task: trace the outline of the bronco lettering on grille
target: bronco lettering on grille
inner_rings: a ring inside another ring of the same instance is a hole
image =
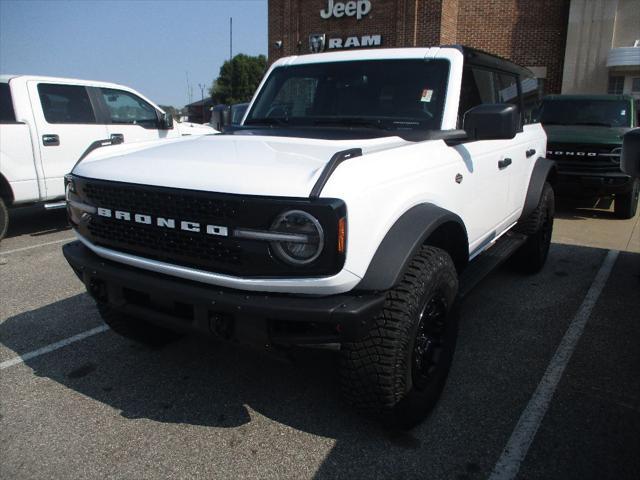
[[[125,221],[133,221],[136,223],[152,225],[162,228],[176,229],[176,224],[178,224],[180,230],[197,233],[203,231],[207,234],[219,236],[228,236],[228,228],[224,226],[214,225],[202,225],[198,222],[186,221],[176,221],[176,219],[160,217],[153,217],[149,215],[128,212],[117,210],[113,211],[110,209],[98,207],[97,214],[102,217]]]

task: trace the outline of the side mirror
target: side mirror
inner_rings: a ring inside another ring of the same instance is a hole
[[[520,115],[516,106],[512,104],[481,104],[467,111],[464,116],[463,127],[469,141],[480,140],[513,139],[520,128]]]
[[[163,113],[160,118],[159,125],[159,129],[164,130],[168,130],[172,129],[174,125],[174,121],[172,115],[168,113]]]
[[[640,177],[640,128],[628,131],[623,137],[623,142],[620,165],[623,172],[633,177]]]
[[[220,130],[224,132],[227,128],[231,126],[231,108],[232,107],[228,106],[227,107],[223,109],[220,113],[220,123],[221,127]]]

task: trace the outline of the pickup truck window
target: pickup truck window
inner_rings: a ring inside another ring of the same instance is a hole
[[[547,99],[542,102],[540,113],[540,120],[543,125],[587,125],[611,127],[632,127],[632,115],[630,102],[622,100],[569,99]]]
[[[446,91],[449,63],[443,60],[412,60],[373,60],[299,65],[276,68],[270,75],[245,121],[245,125],[267,125],[352,127],[394,129],[440,129]]]
[[[96,124],[96,118],[85,87],[74,85],[48,84],[43,83],[38,85],[38,91],[44,115],[47,122],[53,124]]]
[[[11,95],[10,88],[8,83],[0,83],[0,123],[12,123],[16,121],[15,115],[13,107]]]
[[[158,118],[156,109],[151,105],[134,94],[125,91],[113,89],[100,88],[105,103],[109,112],[111,123],[120,124],[135,124],[147,128],[157,128]]]

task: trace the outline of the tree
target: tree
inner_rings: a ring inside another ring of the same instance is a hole
[[[265,55],[251,56],[243,54],[239,54],[233,57],[231,61],[225,61],[220,70],[218,78],[214,81],[209,91],[214,103],[232,104],[237,103],[248,102],[252,97],[267,67],[267,61]]]

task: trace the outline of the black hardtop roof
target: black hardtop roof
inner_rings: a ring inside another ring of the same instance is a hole
[[[440,48],[455,48],[462,52],[465,65],[472,65],[500,70],[518,75],[529,76],[534,76],[532,72],[528,69],[508,60],[493,54],[477,49],[461,45],[444,45]]]

